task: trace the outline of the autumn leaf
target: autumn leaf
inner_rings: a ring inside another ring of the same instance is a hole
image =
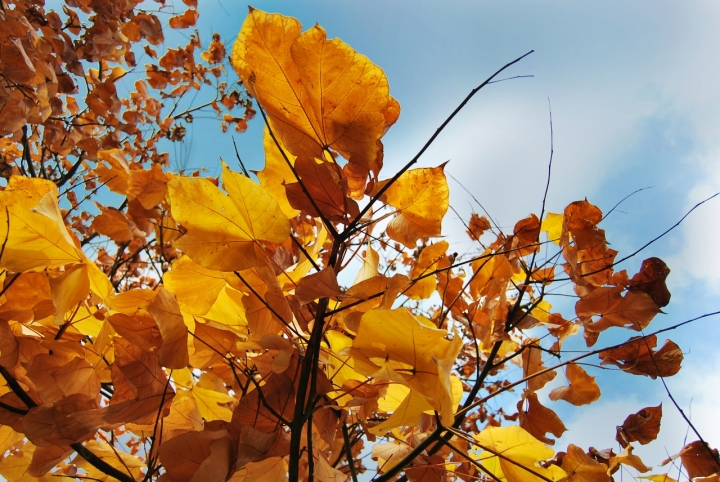
[[[566,387],[562,387],[552,390],[549,396],[551,400],[556,401],[561,399],[577,406],[591,403],[599,399],[600,395],[600,390],[596,382],[594,377],[589,376],[580,366],[574,363],[569,363],[566,368],[565,373],[570,385]]]
[[[622,296],[621,294],[622,288],[601,287],[581,298],[576,304],[576,312],[578,316],[584,319],[594,316],[599,316],[599,320],[586,323],[587,328],[593,331],[600,332],[614,326],[623,327],[639,331],[647,327],[656,314],[660,312],[659,308],[648,294],[640,291],[631,291]]]
[[[442,220],[449,207],[449,191],[443,165],[435,168],[423,168],[409,170],[401,175],[385,192],[380,199],[397,209],[398,213],[388,225],[386,229],[390,237],[410,248],[415,248],[418,239],[439,236],[441,232],[441,226]],[[382,187],[387,180],[375,185],[376,190]]]
[[[304,155],[313,158],[322,158],[322,149],[331,148],[337,151],[352,163],[377,173],[382,165],[380,138],[399,116],[399,105],[389,94],[388,82],[382,70],[338,39],[327,41],[324,29],[317,25],[302,34],[300,24],[296,19],[276,14],[270,14],[251,8],[232,50],[231,61],[239,76],[270,117],[271,125],[285,147],[296,156]]]
[[[561,420],[554,411],[544,406],[540,403],[536,394],[530,391],[526,391],[522,400],[518,403],[518,407],[520,426],[522,428],[539,440],[550,445],[554,444],[554,440],[546,437],[547,432],[559,438],[567,429]],[[522,407],[527,403],[527,408]]]
[[[48,186],[48,181],[40,179],[29,181],[12,180],[0,196],[0,239],[5,240],[0,266],[14,272],[21,272],[40,267],[56,267],[68,264],[80,263],[84,258],[82,251],[76,246],[65,225],[57,203],[57,191],[54,185]],[[38,197],[38,193],[46,193]]]
[[[648,294],[659,308],[666,306],[670,300],[670,294],[665,283],[665,280],[671,271],[664,262],[658,258],[653,258],[655,257],[644,260],[639,271],[629,282],[631,290],[638,290]]]
[[[717,449],[712,449],[705,443],[701,441],[695,441],[685,445],[679,453],[663,461],[662,465],[666,465],[675,459],[679,457],[690,479],[694,479],[698,477],[706,477],[720,472],[720,460]]]
[[[194,9],[188,9],[181,15],[174,16],[169,19],[169,24],[171,28],[178,29],[183,29],[188,28],[195,25],[199,16],[198,11]]]
[[[540,389],[555,378],[557,374],[555,371],[549,371],[536,376],[532,376],[546,369],[542,360],[542,350],[532,347],[539,340],[530,339],[527,343],[526,348],[522,353],[523,373],[524,377],[531,377],[528,381],[528,387],[532,392]]]
[[[256,173],[261,186],[277,201],[282,211],[289,218],[294,218],[300,211],[291,206],[287,198],[285,185],[298,181],[295,175],[285,159],[286,156],[290,163],[294,163],[296,157],[285,150],[285,155],[284,157],[280,150],[282,146],[278,147],[273,140],[266,126],[263,136],[263,144],[265,155],[265,167],[260,171]]]
[[[454,360],[462,346],[462,340],[456,335],[453,341],[446,340],[446,332],[437,329],[430,322],[413,316],[403,308],[395,310],[372,310],[364,314],[351,351],[357,372],[370,376],[381,370],[387,370],[395,381],[405,384],[425,397],[433,408],[439,412],[443,423],[452,423],[453,403],[449,361]]]
[[[608,468],[607,464],[600,463],[590,457],[580,448],[572,444],[568,446],[567,452],[563,458],[561,467],[569,476],[568,482],[611,482],[612,478],[607,474]]]
[[[625,447],[631,442],[637,441],[644,445],[656,439],[660,429],[660,425],[662,414],[662,405],[655,407],[647,407],[634,414],[628,416],[621,426],[617,427],[616,441]]]
[[[485,451],[479,455],[478,460],[489,468],[493,466],[494,475],[510,482],[549,480],[557,481],[565,477],[566,473],[556,465],[552,465],[548,468],[540,467],[539,462],[552,458],[554,451],[533,437],[523,429],[517,426],[508,426],[506,427],[488,427],[473,436],[478,446]]]
[[[638,456],[632,453],[634,448],[632,445],[628,445],[621,454],[618,455],[611,458],[609,464],[609,473],[615,472],[620,464],[627,465],[642,473],[650,471],[652,468],[647,467]]]
[[[619,347],[603,351],[598,354],[602,365],[611,364],[617,366],[624,371],[632,374],[649,376],[654,379],[659,376],[666,377],[678,374],[683,357],[682,351],[675,343],[669,340],[657,351],[652,351],[657,345],[657,337],[653,335],[646,337],[633,337],[625,344]]]
[[[305,277],[301,280],[296,289],[296,295],[300,303],[306,303],[320,298],[336,296],[342,293],[338,284],[337,277],[333,269],[327,268],[323,270]]]
[[[235,271],[261,265],[266,262],[266,256],[258,244],[259,241],[282,242],[289,236],[289,224],[276,201],[261,187],[242,175],[232,172],[225,166],[223,172],[223,184],[229,195],[224,194],[208,180],[199,178],[176,178],[168,184],[170,201],[173,217],[189,231],[175,243],[192,259],[205,268],[223,271]]]

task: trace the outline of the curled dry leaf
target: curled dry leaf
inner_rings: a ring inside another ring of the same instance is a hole
[[[637,441],[644,445],[656,439],[660,429],[660,425],[662,414],[662,405],[655,407],[647,407],[634,414],[628,416],[621,426],[617,427],[616,441],[626,448],[629,443]]]
[[[637,375],[644,375],[652,378],[673,376],[678,373],[683,357],[682,350],[673,342],[668,339],[658,351],[652,351],[657,345],[657,337],[653,335],[646,337],[634,337],[622,346],[601,352],[597,355],[602,359],[601,365],[610,364],[617,366],[625,372]]]
[[[610,482],[613,480],[608,473],[608,465],[598,462],[589,456],[578,446],[571,444],[568,447],[567,452],[563,457],[561,466],[568,474],[568,482]]]
[[[690,479],[694,479],[698,477],[706,477],[720,472],[720,459],[717,449],[711,449],[707,444],[698,440],[686,445],[679,453],[674,455],[661,463],[664,465],[679,457]]]

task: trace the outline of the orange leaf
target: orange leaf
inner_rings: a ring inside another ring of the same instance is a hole
[[[637,441],[644,445],[656,439],[660,429],[660,425],[662,414],[662,405],[655,407],[650,407],[644,408],[635,414],[629,415],[625,420],[622,425],[617,427],[616,441],[625,447],[631,442]]]
[[[157,353],[160,365],[170,368],[185,368],[189,363],[187,344],[188,340],[188,331],[183,319],[177,300],[170,292],[160,286],[156,295],[147,308],[148,312],[153,316],[159,328],[163,342]]]
[[[518,402],[518,406],[520,425],[525,430],[539,440],[550,445],[554,444],[554,440],[546,437],[546,433],[550,433],[556,437],[559,437],[567,430],[563,423],[554,411],[542,405],[539,401],[536,392],[526,391],[523,395],[523,400]],[[522,408],[527,401],[527,409]]]
[[[198,10],[192,9],[188,9],[181,15],[174,16],[169,19],[169,26],[174,29],[183,29],[188,28],[195,25],[199,16]]]
[[[589,404],[599,399],[600,395],[600,390],[596,382],[594,377],[589,376],[579,365],[572,363],[567,366],[565,372],[570,385],[566,387],[562,387],[552,390],[549,396],[551,400],[556,401],[560,399],[577,406],[582,405]]]
[[[638,290],[647,293],[653,300],[658,307],[662,308],[668,304],[671,296],[665,284],[665,280],[670,272],[670,270],[664,262],[658,258],[653,257],[643,261],[640,271],[630,280],[631,290]]]
[[[566,471],[569,477],[567,482],[611,482],[612,478],[607,473],[608,467],[607,465],[596,461],[590,457],[580,448],[570,443],[566,454],[563,458],[561,468]]]
[[[249,90],[269,115],[273,129],[279,136],[284,146],[295,155],[321,159],[323,148],[333,148],[351,162],[367,170],[379,171],[382,161],[382,144],[378,141],[399,116],[399,105],[389,94],[387,78],[381,69],[337,39],[327,41],[324,29],[317,25],[301,35],[301,25],[296,19],[251,9],[234,45],[231,57],[233,66]]]
[[[332,268],[326,268],[321,271],[304,277],[299,283],[295,291],[296,296],[299,302],[304,304],[319,298],[332,297],[342,294],[341,292],[335,272]]]
[[[628,343],[620,347],[600,352],[599,355],[602,365],[610,364],[618,366],[622,370],[632,374],[649,376],[654,379],[659,376],[664,377],[672,376],[679,372],[683,358],[682,350],[673,342],[669,340],[657,351],[652,351],[657,345],[657,337],[653,335],[645,338],[637,337],[631,338]]]
[[[542,360],[542,350],[533,347],[532,345],[539,343],[537,339],[532,339],[527,341],[528,347],[522,352],[523,374],[524,378],[530,376],[545,369]],[[538,390],[545,386],[548,382],[554,379],[557,374],[555,371],[551,371],[532,378],[528,382],[528,388],[532,391]]]

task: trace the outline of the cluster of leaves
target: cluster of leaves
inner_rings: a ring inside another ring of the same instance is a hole
[[[197,33],[184,48],[170,49],[149,65],[126,98],[118,94],[117,81],[134,71],[139,47],[152,60],[163,37],[160,19],[133,1],[67,1],[62,16],[31,0],[2,3],[0,49],[3,172],[7,182],[0,194],[0,374],[1,474],[8,480],[50,480],[51,475],[99,480],[233,481],[354,480],[364,471],[376,471],[375,480],[609,481],[623,465],[650,471],[632,450],[657,438],[662,407],[645,407],[617,428],[622,453],[571,446],[559,453],[549,447],[566,429],[555,411],[541,404],[537,393],[564,368],[567,384],[550,392],[550,399],[583,406],[600,398],[600,388],[579,362],[590,355],[627,373],[657,378],[678,374],[683,352],[670,340],[657,349],[657,335],[642,332],[671,298],[664,284],[669,271],[661,259],[649,258],[634,276],[612,269],[618,261],[599,226],[603,213],[587,201],[572,202],[561,214],[531,215],[516,224],[511,235],[501,232],[488,217],[473,215],[466,227],[477,249],[460,257],[439,236],[450,198],[443,167],[412,168],[419,155],[388,180],[379,178],[383,163],[382,137],[401,113],[382,70],[338,39],[329,40],[319,25],[303,32],[298,20],[251,9],[232,50],[231,63],[241,80],[234,91],[224,82],[226,49],[216,34],[197,64],[193,52],[202,47]],[[180,141],[195,109],[213,107],[224,124],[242,131],[254,112],[246,88],[265,120],[265,167],[254,180],[223,165],[220,180],[173,172],[161,142]],[[589,347],[608,329],[630,329],[642,336],[563,360],[562,343],[581,331]],[[691,478],[717,473],[717,454],[700,441],[688,445],[678,454]],[[578,299],[572,317],[554,312],[545,295],[562,283],[570,283]],[[215,89],[215,99],[175,115],[180,98],[206,84]],[[190,28],[199,15],[194,1],[184,0],[189,9],[168,19],[171,28]],[[491,408],[487,402],[518,387],[516,413]],[[123,199],[118,209],[100,204],[73,214],[84,201],[108,198],[108,191]],[[522,377],[512,381],[507,374],[509,366],[521,367]],[[546,367],[549,356],[561,361]]]

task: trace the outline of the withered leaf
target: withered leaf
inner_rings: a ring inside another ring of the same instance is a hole
[[[656,439],[660,429],[660,425],[662,414],[662,405],[655,407],[647,407],[634,414],[628,416],[625,420],[622,425],[617,427],[616,441],[625,447],[631,442],[637,441],[644,445]]]
[[[665,344],[657,351],[652,351],[657,345],[657,338],[655,334],[647,337],[633,337],[623,346],[600,352],[598,356],[602,360],[601,364],[611,364],[617,366],[624,371],[632,374],[649,376],[654,379],[659,376],[666,377],[674,375],[679,372],[683,356],[681,349],[671,340],[666,340]]]

